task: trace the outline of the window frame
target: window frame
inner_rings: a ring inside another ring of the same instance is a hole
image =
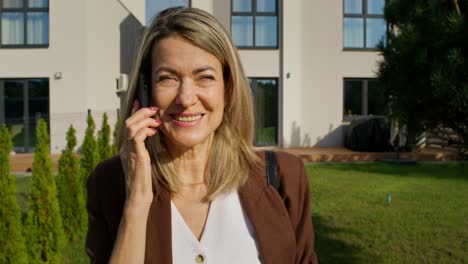
[[[3,8],[4,0],[0,0],[0,49],[20,49],[43,48],[48,48],[50,44],[50,13],[49,9],[50,5],[50,0],[47,1],[47,7],[33,8],[28,7],[28,0],[22,0],[24,6],[20,8]],[[47,44],[27,44],[27,14],[34,12],[46,12],[48,15],[49,24],[48,27],[49,34]],[[23,13],[23,30],[24,44],[2,44],[2,27],[1,14],[5,13]]]
[[[280,14],[279,10],[280,4],[279,5],[280,0],[275,0],[275,12],[257,12],[257,0],[251,0],[252,5],[251,8],[252,11],[248,12],[241,12],[233,11],[234,1],[236,0],[230,0],[230,33],[232,39],[232,16],[251,16],[253,20],[253,31],[252,29],[253,45],[251,46],[238,46],[233,38],[234,45],[235,43],[238,50],[275,50],[279,48],[279,14]],[[272,46],[256,46],[256,19],[254,19],[258,16],[265,17],[276,17],[276,45]]]
[[[360,0],[362,4],[362,12],[359,14],[351,14],[345,12],[345,1],[347,0],[342,0],[342,12],[343,16],[342,23],[342,41],[343,51],[376,51],[380,50],[376,47],[370,48],[372,47],[366,47],[367,35],[367,18],[374,19],[383,19],[386,25],[386,29],[384,34],[387,35],[388,31],[388,23],[386,22],[384,14],[367,14],[367,4],[369,0]],[[363,47],[345,47],[344,39],[344,35],[345,31],[344,22],[345,18],[361,18],[364,20],[363,27]],[[386,5],[388,0],[384,0]]]
[[[385,115],[376,115],[368,113],[369,103],[369,82],[372,81],[378,82],[378,78],[374,77],[361,77],[357,78],[353,77],[344,77],[343,80],[342,113],[342,122],[349,122],[355,119],[360,117],[371,116],[387,116]],[[362,95],[361,110],[362,114],[348,115],[347,116],[345,106],[346,100],[346,94],[345,90],[347,81],[361,81],[361,97]]]

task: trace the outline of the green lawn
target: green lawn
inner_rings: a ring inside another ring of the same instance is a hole
[[[312,210],[316,239],[316,251],[321,263],[468,263],[468,167],[463,170],[461,164],[390,165],[373,163],[371,164],[335,164],[331,165],[317,164],[307,164],[310,181],[312,200]],[[387,193],[391,193],[392,198],[390,207],[385,206]]]
[[[307,164],[312,195],[312,209],[316,240],[316,251],[321,263],[467,263],[468,255],[468,168],[463,172],[460,164],[389,165],[373,163],[369,164],[332,164]],[[84,251],[83,240],[67,246],[65,250],[63,263],[89,263]],[[30,181],[30,177],[18,177],[18,197],[21,208],[26,211]],[[391,207],[386,207],[386,195],[390,192],[392,196]]]

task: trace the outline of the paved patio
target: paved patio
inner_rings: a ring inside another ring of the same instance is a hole
[[[371,162],[386,159],[396,159],[398,154],[394,152],[357,152],[349,150],[345,148],[335,148],[313,147],[311,148],[275,148],[278,150],[289,152],[299,156],[306,162]],[[455,161],[457,158],[457,154],[453,150],[433,149],[425,148],[427,149],[421,149],[411,153],[407,152],[400,153],[400,159],[410,159],[418,161]],[[11,157],[12,172],[31,172],[33,158],[33,154],[13,154]],[[57,171],[59,155],[57,154],[51,155],[54,171]]]

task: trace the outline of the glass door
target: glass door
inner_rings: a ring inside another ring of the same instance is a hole
[[[255,121],[255,145],[260,146],[270,146],[277,145],[278,133],[278,84],[277,79],[257,78],[251,78],[250,81],[254,99]]]
[[[43,117],[49,124],[49,83],[48,79],[5,79],[0,81],[0,125],[6,123],[10,131],[13,142],[13,150],[17,152],[32,152],[37,141],[35,130],[38,119]]]
[[[25,106],[24,101],[24,81],[9,80],[4,82],[4,120],[10,131],[13,142],[14,150],[23,149],[24,151],[25,145],[25,124],[23,119]]]

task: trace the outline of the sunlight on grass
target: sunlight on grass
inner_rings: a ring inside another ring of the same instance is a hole
[[[468,208],[465,203],[468,199],[468,173],[458,164],[427,164],[412,166],[390,165],[374,163],[370,164],[359,164],[307,165],[312,195],[312,208],[316,237],[316,250],[320,260],[324,263],[462,263],[468,258]],[[391,193],[392,199],[390,207],[386,205],[387,193]]]

